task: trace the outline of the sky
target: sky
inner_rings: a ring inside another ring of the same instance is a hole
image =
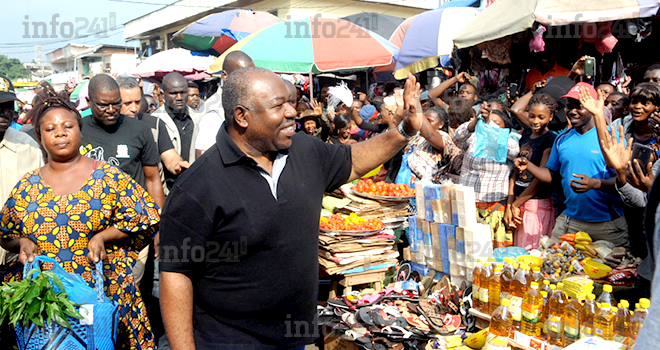
[[[123,24],[131,20],[156,10],[174,2],[173,0],[20,0],[4,0],[13,2],[18,5],[7,6],[4,11],[0,11],[0,23],[4,23],[3,27],[0,32],[0,55],[5,55],[11,58],[17,58],[22,62],[30,62],[35,60],[35,45],[42,44],[42,61],[47,63],[46,54],[70,43],[88,44],[93,45],[104,43],[108,44],[138,46],[138,41],[126,43],[123,38]],[[34,22],[45,22],[48,38],[42,38],[44,26],[38,25],[39,31],[35,39]],[[101,32],[104,26],[108,27],[107,35],[100,35],[95,33]],[[54,37],[52,22],[54,15],[56,20]],[[109,27],[113,20],[116,26],[113,31]]]

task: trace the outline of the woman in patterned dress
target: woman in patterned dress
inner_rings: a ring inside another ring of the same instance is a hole
[[[116,167],[103,162],[97,162],[80,154],[82,120],[80,115],[68,100],[57,94],[48,86],[40,96],[42,102],[35,107],[36,111],[33,123],[37,138],[48,159],[45,166],[25,174],[12,191],[0,214],[0,230],[2,234],[2,247],[19,255],[20,264],[33,260],[35,255],[46,255],[57,259],[67,271],[79,274],[93,287],[91,268],[99,259],[103,261],[104,284],[106,295],[120,305],[120,318],[117,342],[117,348],[144,349],[155,349],[154,339],[141,295],[133,279],[132,270],[139,251],[151,241],[159,223],[159,209],[152,199],[137,183]],[[21,279],[22,266],[14,266],[16,273],[5,278]],[[119,105],[109,105],[105,108],[119,108]]]

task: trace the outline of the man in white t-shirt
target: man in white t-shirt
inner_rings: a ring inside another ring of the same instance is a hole
[[[219,87],[217,92],[210,97],[204,104],[204,109],[202,112],[202,117],[199,124],[199,132],[195,143],[196,157],[198,157],[216,142],[217,133],[225,119],[224,112],[222,105],[222,87]],[[221,74],[221,78],[223,83],[231,73],[238,68],[249,67],[254,67],[254,63],[248,55],[241,51],[234,51],[226,55],[223,65],[223,70]]]

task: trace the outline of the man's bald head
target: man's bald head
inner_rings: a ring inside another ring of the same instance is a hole
[[[240,68],[251,67],[255,67],[253,60],[249,56],[243,52],[236,50],[238,51],[233,51],[227,54],[223,63],[223,69],[222,76],[223,80],[226,80],[227,76],[236,70]]]
[[[235,109],[240,106],[246,107],[249,109],[254,109],[254,106],[249,96],[252,96],[251,89],[254,84],[253,78],[259,75],[267,75],[274,74],[273,72],[264,68],[249,67],[237,69],[230,77],[228,77],[223,88],[222,99],[222,103],[226,118],[233,118]]]
[[[167,91],[167,86],[185,84],[187,88],[188,83],[184,76],[181,74],[177,72],[171,72],[164,76],[162,83],[163,89],[166,93]]]
[[[95,100],[99,92],[119,91],[119,87],[117,83],[114,78],[109,75],[105,74],[98,74],[91,79],[88,84],[89,96],[90,99]]]

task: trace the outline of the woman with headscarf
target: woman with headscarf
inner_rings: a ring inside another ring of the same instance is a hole
[[[93,289],[92,268],[96,262],[103,261],[104,287],[107,296],[120,304],[117,348],[144,349],[155,349],[153,336],[142,298],[133,278],[132,269],[140,250],[149,244],[159,225],[159,209],[153,200],[137,183],[116,167],[104,162],[98,162],[80,155],[82,120],[79,113],[66,97],[58,94],[48,85],[40,94],[40,101],[34,108],[33,124],[37,139],[48,158],[46,165],[24,175],[15,187],[0,213],[0,229],[4,248],[19,255],[20,263],[8,269],[15,272],[6,276],[6,280],[22,278],[22,265],[33,260],[35,255],[46,255],[56,259],[67,272],[79,274]]]

